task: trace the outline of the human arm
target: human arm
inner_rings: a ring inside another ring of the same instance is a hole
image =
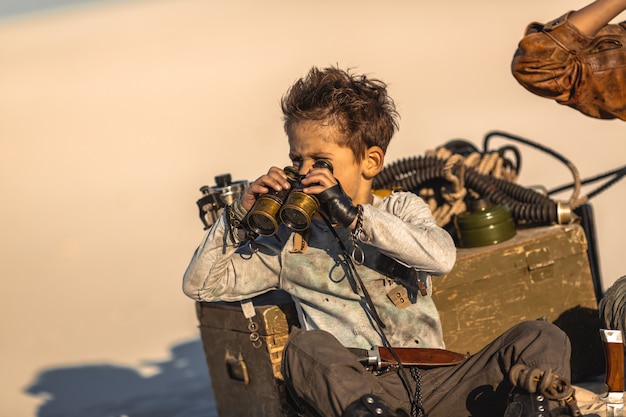
[[[428,206],[414,193],[395,193],[384,199],[375,199],[370,187],[363,187],[351,193],[354,199],[345,192],[339,182],[328,169],[313,168],[301,182],[306,186],[305,190],[315,194],[320,202],[320,209],[335,223],[350,229],[365,243],[376,248],[383,253],[410,267],[426,272],[438,275],[447,273],[453,266],[456,255],[456,250],[451,236],[437,225]]]
[[[519,44],[511,64],[512,74],[521,85],[536,95],[554,100],[561,104],[572,107],[589,116],[604,119],[619,118],[626,121],[626,25],[601,24],[616,13],[619,8],[623,9],[626,0],[600,0],[577,12],[570,12],[546,24],[531,23]],[[591,33],[598,29],[594,36],[588,36],[583,30]],[[581,30],[574,25],[573,21],[581,25]]]
[[[373,205],[363,205],[362,229],[356,233],[360,241],[377,248],[383,253],[410,267],[436,275],[442,275],[448,273],[452,268],[456,260],[456,249],[452,238],[449,233],[437,225],[428,206],[423,200],[413,193],[407,192],[397,192],[383,199],[377,198]]]
[[[227,206],[219,219],[209,230],[194,254],[183,278],[183,290],[186,295],[198,301],[234,301],[258,295],[277,286],[280,269],[279,255],[281,246],[279,240],[272,238],[257,238],[253,244],[241,242],[236,225],[243,221],[244,217],[254,204],[258,196],[267,193],[271,189],[278,190],[290,187],[282,170],[273,166],[266,174],[260,177],[247,188],[240,199]]]
[[[206,234],[203,240],[196,250],[183,276],[183,292],[193,300],[210,302],[223,301],[235,301],[256,296],[276,288],[278,284],[280,246],[277,241],[264,238],[257,239],[254,243],[254,247],[247,243],[240,244],[235,240],[225,212]]]
[[[607,25],[608,23],[626,9],[626,0],[597,0],[573,13],[569,17],[570,23],[575,27],[583,34],[588,37],[594,37],[600,29]]]

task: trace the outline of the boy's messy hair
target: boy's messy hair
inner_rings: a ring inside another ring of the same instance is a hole
[[[325,125],[338,128],[345,138],[345,145],[351,148],[357,161],[361,160],[367,148],[377,145],[385,152],[393,135],[398,128],[398,116],[393,99],[387,95],[387,85],[378,79],[369,79],[364,75],[355,75],[335,67],[320,69],[313,67],[306,76],[296,81],[282,98],[281,105],[284,117],[284,127],[287,134],[294,124],[303,121],[315,121]]]

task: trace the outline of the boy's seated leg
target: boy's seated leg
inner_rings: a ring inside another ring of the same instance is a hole
[[[452,415],[469,415],[475,417],[500,417],[504,415],[513,386],[509,379],[509,371],[518,362],[533,368],[550,369],[556,374],[570,377],[570,343],[566,334],[556,326],[543,320],[536,320],[521,323],[513,327],[461,364],[451,367],[432,368],[422,372],[422,380],[424,400],[424,408],[430,417],[448,417]]]
[[[459,365],[433,368],[421,370],[422,395],[424,408],[429,417],[449,417],[455,415],[479,417],[500,417],[504,415],[513,386],[509,379],[509,372],[514,365],[520,363],[532,368],[551,369],[555,374],[570,377],[570,343],[566,334],[556,326],[543,320],[522,322],[513,327],[484,348]],[[340,417],[343,410],[366,394],[375,394],[392,410],[399,408],[410,410],[407,393],[396,371],[376,376],[365,369],[351,352],[343,347],[331,334],[319,331],[297,331],[292,333],[285,349],[283,360],[283,373],[288,384],[298,398],[314,408],[320,415]],[[557,407],[556,403],[549,408]]]
[[[390,372],[380,375],[374,375],[361,364],[356,356],[342,345],[330,333],[316,330],[303,331],[294,327],[284,348],[282,365],[284,378],[293,400],[305,410],[313,408],[321,417],[341,417],[345,409],[367,395],[375,395],[391,410],[408,407],[408,396],[396,372]]]

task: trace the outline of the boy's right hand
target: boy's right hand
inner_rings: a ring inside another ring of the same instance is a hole
[[[272,190],[279,191],[287,189],[291,186],[283,169],[274,166],[269,169],[268,173],[261,176],[248,186],[245,192],[241,195],[240,199],[242,207],[249,212],[260,195],[266,194]]]

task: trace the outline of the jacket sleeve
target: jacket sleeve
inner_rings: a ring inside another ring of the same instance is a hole
[[[238,245],[235,241],[228,221],[225,212],[209,230],[194,254],[184,274],[183,281],[183,292],[188,296],[197,301],[237,301],[259,295],[269,290],[277,288],[278,282],[280,259],[280,248],[277,239],[257,239],[252,246],[248,244]]]
[[[567,18],[571,12],[565,15],[546,24],[532,23],[528,26],[525,35],[520,42],[512,62],[512,73],[519,83],[532,92],[543,97],[556,99],[561,102],[567,101],[573,88],[580,79],[582,67],[576,52],[585,48],[593,39],[586,37],[570,24]]]
[[[456,260],[456,249],[452,238],[447,231],[438,226],[428,206],[419,196],[409,192],[397,192],[374,205],[365,205],[363,209],[363,224],[359,239],[368,244],[377,248],[383,253],[410,267],[435,275],[442,275],[448,273],[452,268]]]
[[[568,19],[570,12],[546,24],[534,23],[529,25],[524,36],[520,42],[512,61],[511,70],[516,80],[529,91],[541,97],[553,99],[561,104],[570,106],[591,117],[606,119],[620,118],[626,120],[626,89],[623,84],[626,80],[626,52],[624,42],[626,35],[625,29],[620,25],[607,25],[593,38],[585,36],[572,25]]]

